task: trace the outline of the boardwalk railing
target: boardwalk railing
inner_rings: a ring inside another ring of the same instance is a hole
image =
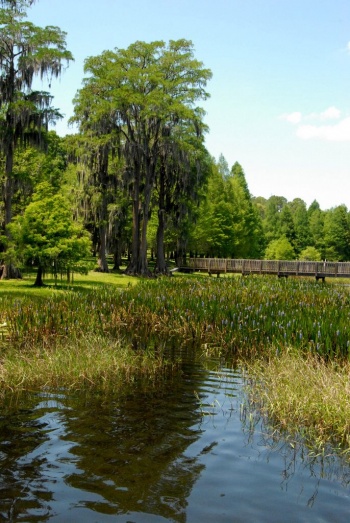
[[[180,268],[180,270],[195,271],[204,271],[210,274],[233,273],[239,273],[243,275],[254,274],[272,274],[280,277],[295,276],[312,276],[323,280],[327,277],[333,277],[350,278],[350,262],[337,262],[295,261],[273,260],[230,259],[214,258],[189,258],[187,267]]]

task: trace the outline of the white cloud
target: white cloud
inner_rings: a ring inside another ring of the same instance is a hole
[[[340,118],[340,114],[341,114],[340,110],[333,106],[331,106],[320,114],[320,118],[321,120],[336,119]]]
[[[283,114],[280,118],[290,123],[294,124],[298,124],[304,121],[316,120],[321,121],[329,120],[334,119],[340,119],[341,111],[334,106],[332,106],[319,113],[310,113],[304,116],[301,112],[297,111],[291,113],[287,113]]]
[[[347,47],[346,48],[349,53],[350,53],[350,40],[347,44]]]
[[[338,123],[333,125],[324,125],[320,126],[310,125],[302,125],[298,127],[296,134],[299,138],[306,140],[311,139],[319,139],[327,141],[340,142],[350,142],[350,117],[347,117]]]
[[[296,136],[304,140],[315,139],[319,139],[327,141],[340,142],[346,142],[350,141],[350,117],[344,118],[337,123],[320,125],[321,122],[326,122],[332,120],[339,120],[342,112],[334,106],[331,106],[319,113],[311,113],[304,115],[298,111],[283,114],[280,118],[297,126]],[[315,124],[306,124],[311,121],[315,122]],[[349,50],[350,48],[350,41],[349,43]]]
[[[294,113],[285,114],[280,117],[290,123],[297,124],[301,122],[302,116],[301,112],[292,112]]]

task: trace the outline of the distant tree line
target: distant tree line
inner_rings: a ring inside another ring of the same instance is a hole
[[[262,197],[253,197],[249,192],[243,168],[236,162],[230,170],[225,159],[222,155],[217,162],[213,161],[210,175],[206,187],[205,195],[199,206],[196,220],[192,227],[188,244],[193,255],[216,257],[249,258],[291,260],[295,259],[306,260],[320,260],[341,261],[350,260],[350,213],[344,204],[327,210],[322,210],[316,200],[308,207],[302,199],[296,198],[290,202],[284,197],[274,195],[267,199]]]
[[[126,260],[128,274],[150,275],[149,259],[153,257],[155,273],[168,273],[168,260],[174,259],[177,264],[185,264],[187,256],[282,259],[307,259],[350,260],[350,215],[345,205],[323,211],[315,200],[308,208],[301,198],[288,202],[283,196],[253,197],[250,193],[242,166],[237,162],[230,168],[222,155],[215,161],[205,147],[204,111],[196,104],[209,96],[205,89],[212,72],[194,57],[193,44],[186,40],[163,42],[137,42],[124,49],[117,49],[86,59],[83,85],[74,99],[74,115],[71,121],[78,126],[78,133],[61,138],[53,131],[48,131],[49,124],[61,117],[58,109],[52,107],[52,96],[47,92],[31,91],[34,75],[47,76],[49,84],[73,58],[65,43],[65,34],[57,27],[38,28],[26,20],[26,10],[33,0],[0,0],[0,163],[2,198],[0,206],[0,254],[2,278],[19,276],[18,267],[29,265],[37,268],[37,285],[41,285],[46,269],[56,274],[87,270],[90,266],[86,260],[93,255],[99,271],[109,272],[111,255],[114,269],[118,270]]]

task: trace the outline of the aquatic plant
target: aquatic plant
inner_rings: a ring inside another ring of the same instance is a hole
[[[265,359],[246,362],[246,370],[249,377],[246,388],[251,408],[253,404],[257,410],[268,416],[270,428],[269,432],[288,432],[289,437],[296,441],[303,440],[316,453],[324,454],[328,447],[333,449],[335,445],[350,460],[350,363],[331,361],[326,362],[316,355],[309,354],[305,357],[296,350],[287,350],[279,356],[272,355],[268,361]]]
[[[54,294],[43,303],[30,299],[11,301],[11,308],[4,307],[4,299],[0,303],[0,316],[7,325],[7,334],[13,345],[20,347],[36,344],[51,345],[63,338],[71,339],[87,332],[115,337],[121,337],[131,342],[134,348],[146,350],[150,348],[190,343],[207,351],[233,352],[239,355],[255,355],[264,352],[272,346],[277,351],[290,346],[328,358],[348,357],[350,353],[350,298],[347,289],[333,285],[324,285],[309,281],[291,280],[280,280],[268,277],[224,278],[218,279],[182,277],[145,281],[134,287],[119,291],[109,285],[87,292],[70,292]]]

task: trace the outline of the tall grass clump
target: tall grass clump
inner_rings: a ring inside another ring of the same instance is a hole
[[[129,383],[146,381],[150,385],[154,385],[160,378],[164,378],[176,369],[176,362],[167,360],[157,347],[144,346],[144,350],[135,350],[130,341],[130,336],[118,325],[112,327],[111,320],[116,305],[115,298],[119,291],[114,287],[103,286],[97,290],[78,292],[68,291],[58,293],[54,292],[42,299],[25,296],[20,299],[2,295],[0,302],[0,396],[8,391],[18,391],[49,387],[75,389],[91,387],[101,390],[119,390]]]
[[[87,336],[82,335],[79,340],[57,343],[54,348],[43,347],[19,352],[15,350],[7,350],[3,355],[0,367],[1,397],[8,392],[20,392],[26,390],[35,390],[49,388],[73,390],[92,388],[107,392],[114,390],[120,390],[137,381],[139,383],[144,380],[154,385],[157,381],[167,375],[175,365],[165,362],[162,358],[146,352],[135,352],[129,345],[118,341],[91,335]]]
[[[323,454],[327,447],[338,446],[350,460],[350,362],[325,361],[317,356],[310,354],[306,356],[294,350],[287,350],[279,356],[274,355],[268,360],[255,360],[247,363],[247,369],[250,383],[247,388],[250,400],[260,411],[268,415],[271,425],[279,432],[287,431],[296,441],[301,439],[318,452]]]

